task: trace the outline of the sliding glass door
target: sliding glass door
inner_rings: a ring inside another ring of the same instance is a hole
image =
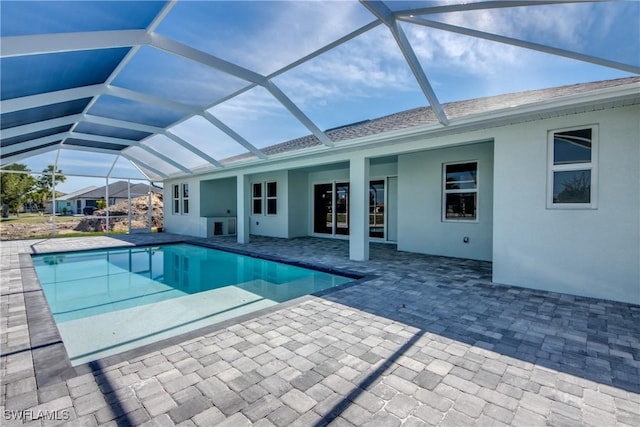
[[[385,180],[378,180],[376,181],[371,181],[369,189],[369,236],[375,238],[385,238]]]
[[[320,184],[314,186],[314,233],[327,234],[333,234],[333,184]]]
[[[336,197],[334,203],[336,215],[335,216],[335,234],[340,235],[349,235],[349,183],[335,183],[336,192],[335,190]]]
[[[349,235],[350,215],[349,203],[350,199],[350,183],[342,182],[331,184],[314,184],[314,233],[334,235]],[[369,237],[384,239],[386,230],[385,215],[386,206],[385,180],[375,180],[370,182],[369,189]]]

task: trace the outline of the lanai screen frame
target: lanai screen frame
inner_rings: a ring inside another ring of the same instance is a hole
[[[28,58],[57,53],[92,52],[123,48],[129,49],[104,82],[1,100],[3,114],[85,98],[90,100],[80,113],[3,129],[3,141],[15,138],[20,142],[5,146],[0,161],[3,166],[39,153],[65,149],[114,154],[125,157],[152,182],[223,169],[228,166],[224,161],[172,132],[173,127],[193,117],[201,117],[246,150],[248,156],[243,163],[254,163],[271,157],[210,112],[211,108],[230,100],[256,87],[262,87],[314,136],[323,148],[330,149],[336,144],[274,82],[275,78],[381,25],[390,32],[441,127],[447,127],[451,122],[400,23],[408,23],[519,47],[640,75],[639,66],[546,45],[448,24],[427,18],[431,15],[469,11],[565,4],[575,1],[484,1],[462,4],[430,5],[403,10],[394,10],[389,2],[360,0],[360,4],[371,14],[372,21],[269,74],[261,74],[155,32],[179,2],[174,1],[166,2],[144,28],[48,34],[34,34],[3,37],[0,58]],[[117,86],[112,84],[143,47],[151,47],[176,57],[187,60],[245,82],[244,87],[201,108]],[[183,117],[165,126],[157,126],[95,115],[89,111],[104,95],[169,110]],[[202,160],[202,166],[190,167],[144,142],[160,134],[178,147],[183,147]],[[83,123],[116,127],[151,135],[138,140],[78,132],[77,128]],[[69,131],[28,139],[30,135],[60,126],[71,126]]]

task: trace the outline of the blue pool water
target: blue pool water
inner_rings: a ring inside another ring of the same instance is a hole
[[[188,244],[173,244],[150,247],[144,247],[33,256],[33,262],[47,300],[72,362],[76,365],[134,348],[274,305],[301,296],[344,284],[354,279],[308,269]]]

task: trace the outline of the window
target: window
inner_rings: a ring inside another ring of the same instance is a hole
[[[189,184],[183,182],[182,187],[182,201],[183,209],[182,213],[184,214],[188,214],[189,212]]]
[[[183,183],[181,184],[173,184],[173,213],[176,214],[189,214],[189,183]]]
[[[465,162],[465,163],[444,164],[443,193],[443,220],[448,221],[477,221],[478,192],[478,166],[477,162]]]
[[[267,215],[277,215],[277,182],[269,182],[266,184],[267,192]]]
[[[597,126],[589,126],[564,130],[550,131],[548,141],[549,170],[547,195],[548,199],[547,204],[549,208],[595,208],[595,158],[597,143]]]
[[[173,213],[176,214],[180,213],[180,202],[179,185],[174,183],[173,188]]]
[[[261,183],[253,183],[252,188],[252,211],[254,215],[263,215],[263,208],[266,215],[277,215],[277,182],[268,182],[264,183],[260,182]],[[266,195],[264,192],[266,188]]]
[[[252,211],[254,215],[262,215],[262,183],[253,183],[252,206]]]

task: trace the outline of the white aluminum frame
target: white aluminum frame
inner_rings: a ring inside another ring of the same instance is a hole
[[[599,124],[586,124],[583,125],[557,129],[552,129],[547,132],[547,193],[546,208],[550,210],[594,210],[598,208],[598,169],[599,135]],[[587,129],[590,128],[592,133],[591,148],[591,161],[587,162],[558,165],[554,165],[554,137],[555,133],[577,130]],[[591,191],[589,203],[553,203],[554,178],[554,172],[575,171],[581,171],[589,169],[591,177]]]

